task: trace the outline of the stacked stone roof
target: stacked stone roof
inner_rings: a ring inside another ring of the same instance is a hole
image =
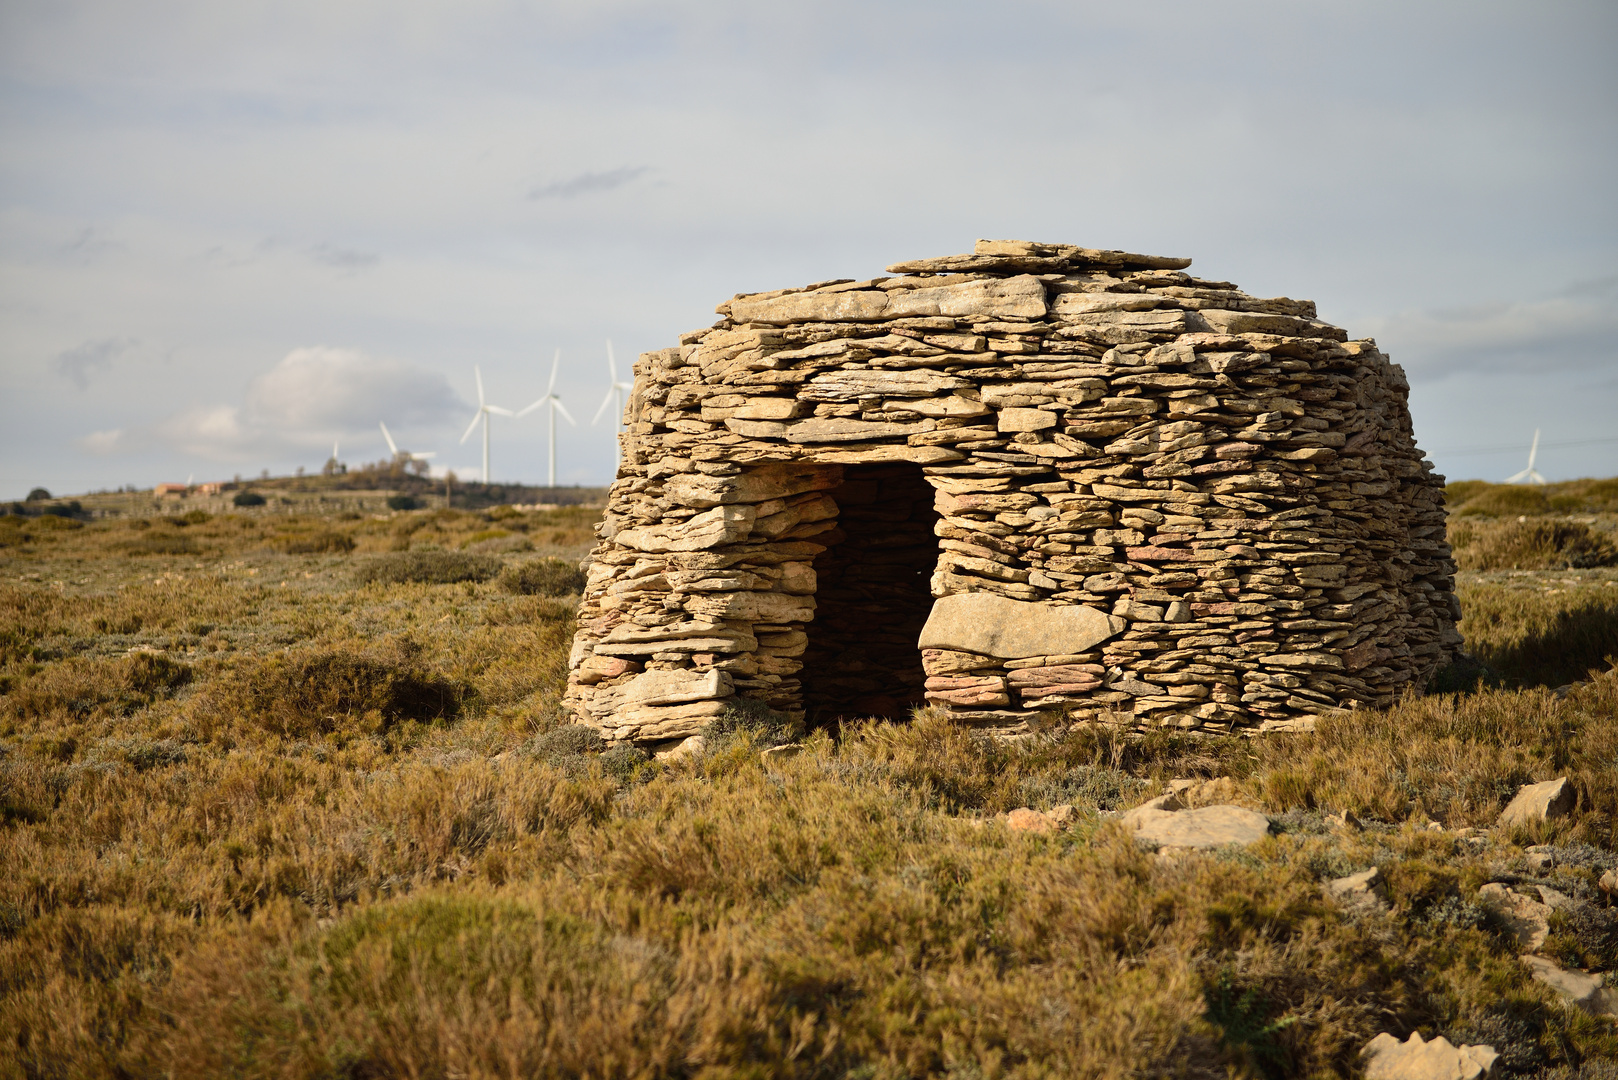
[[[581,718],[614,738],[653,742],[687,736],[746,697],[801,715],[806,691],[847,678],[892,686],[895,703],[927,699],[971,723],[1004,732],[1026,731],[1042,711],[1109,722],[1226,732],[1296,726],[1328,709],[1384,704],[1427,681],[1459,643],[1440,477],[1415,447],[1403,372],[1375,347],[1317,319],[1313,302],[1258,298],[1185,272],[1190,260],[1015,241],[979,241],[973,254],[895,264],[887,277],[741,295],[718,306],[719,321],[637,361],[622,454],[580,611],[568,699]],[[860,639],[886,634],[882,581],[919,562],[935,601],[915,644],[918,672],[859,671]],[[816,621],[818,583],[831,572],[871,603],[838,605],[834,622]],[[889,523],[857,545],[844,528],[862,505]],[[919,470],[934,499],[931,506],[904,503],[904,483]]]

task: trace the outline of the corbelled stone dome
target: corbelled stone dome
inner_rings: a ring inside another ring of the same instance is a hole
[[[1301,726],[1323,710],[1385,704],[1407,687],[1422,687],[1459,642],[1441,485],[1414,443],[1404,373],[1375,347],[1317,319],[1313,302],[1256,297],[1185,272],[1190,261],[1050,244],[980,240],[973,254],[891,265],[890,276],[738,296],[718,306],[720,321],[638,361],[619,470],[592,560],[573,653],[568,699],[581,718],[611,738],[653,743],[690,735],[745,697],[823,723],[841,716],[906,716],[914,704],[942,705],[964,723],[1013,734],[1053,708],[1074,719],[1224,732]]]

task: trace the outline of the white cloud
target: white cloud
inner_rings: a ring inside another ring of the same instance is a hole
[[[187,454],[218,460],[258,460],[274,454],[325,447],[333,441],[373,436],[378,421],[385,420],[398,429],[434,425],[466,409],[443,375],[406,362],[349,349],[315,346],[292,350],[269,371],[250,381],[241,405],[211,404],[184,410],[157,424],[152,432],[161,441]]]
[[[1445,309],[1409,312],[1386,318],[1373,328],[1378,341],[1419,378],[1437,378],[1459,373],[1570,370],[1610,367],[1614,361],[1618,330],[1618,276],[1576,284],[1550,298],[1500,302]]]
[[[122,448],[122,443],[124,439],[124,430],[115,428],[108,430],[94,432],[78,440],[78,444],[84,449],[94,454],[105,456],[119,452]]]

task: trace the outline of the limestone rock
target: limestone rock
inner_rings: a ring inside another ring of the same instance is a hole
[[[1489,883],[1479,889],[1479,899],[1494,911],[1522,949],[1531,952],[1541,947],[1549,934],[1548,917],[1552,907],[1516,892],[1501,883]]]
[[[1137,840],[1169,848],[1212,849],[1232,844],[1249,845],[1263,839],[1269,832],[1270,822],[1264,815],[1241,807],[1226,804],[1206,807],[1194,810],[1172,811],[1142,807],[1129,812],[1121,819],[1133,832]]]
[[[741,296],[719,305],[720,321],[636,362],[620,462],[578,610],[566,704],[608,736],[658,744],[695,732],[723,699],[637,701],[641,669],[697,675],[724,669],[735,697],[796,717],[902,716],[928,699],[961,723],[1001,734],[1031,731],[1041,710],[1059,706],[1070,721],[1245,734],[1310,730],[1318,717],[1357,706],[1384,707],[1440,670],[1459,643],[1452,565],[1444,537],[1443,484],[1414,442],[1406,377],[1376,346],[1321,322],[1311,301],[1252,297],[1230,284],[1183,274],[1188,261],[1025,241],[985,241],[968,254],[896,264],[891,278],[834,281]],[[916,664],[917,641],[949,663]],[[972,676],[974,683],[924,685],[929,676]]]
[[[1501,813],[1498,820],[1499,826],[1507,826],[1563,817],[1572,812],[1577,795],[1566,777],[1554,780],[1521,786],[1517,794]]]
[[[653,756],[657,760],[670,763],[700,757],[706,751],[706,739],[700,735],[693,735],[683,739],[677,744],[668,749],[656,751]]]
[[[760,761],[766,766],[779,763],[787,759],[798,756],[804,749],[803,744],[787,744],[779,746],[770,747],[760,751]]]
[[[1329,881],[1323,887],[1323,895],[1352,912],[1386,911],[1388,907],[1384,894],[1387,890],[1379,869],[1374,866],[1364,871]]]
[[[973,652],[1000,658],[1017,658],[1066,653],[1081,653],[1121,631],[1124,623],[1090,607],[1050,605],[1014,600],[989,593],[964,593],[942,597],[936,601],[920,636],[919,648]]]
[[[1495,1075],[1493,1068],[1498,1055],[1490,1045],[1455,1046],[1441,1036],[1425,1042],[1417,1032],[1412,1032],[1407,1041],[1401,1042],[1392,1034],[1380,1033],[1359,1054],[1365,1063],[1365,1080],[1477,1080]]]
[[[1075,809],[1070,805],[1062,805],[1043,812],[1024,807],[1010,811],[1006,816],[1007,827],[1013,831],[1030,832],[1041,834],[1050,833],[1067,827],[1075,817]]]
[[[1606,987],[1604,975],[1566,969],[1551,959],[1533,955],[1525,955],[1521,958],[1535,979],[1548,985],[1566,1002],[1594,1015],[1618,1016],[1618,989]]]
[[[733,692],[733,682],[728,673],[720,670],[711,670],[705,673],[681,671],[649,671],[638,675],[622,689],[624,704],[635,706],[659,705],[712,700],[729,697]]]

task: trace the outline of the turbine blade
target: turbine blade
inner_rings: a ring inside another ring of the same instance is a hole
[[[399,453],[398,448],[384,422],[379,422],[379,426],[391,453],[396,456]]]
[[[459,441],[463,445],[475,430],[479,422],[485,416],[481,408],[474,416],[471,423]]]
[[[570,425],[577,426],[575,420],[569,413],[559,398],[554,397],[551,399],[555,409],[561,413],[568,421]]]
[[[592,426],[594,426],[612,403],[616,394],[616,385],[609,388],[606,395],[591,422]]]
[[[547,396],[554,394],[555,387],[559,371],[560,353],[559,347],[555,353],[553,360],[553,366],[547,390]]]
[[[510,417],[517,415],[510,410],[502,407],[489,405],[484,407],[487,412]]]
[[[485,397],[483,383],[481,377],[480,367],[476,364],[474,367],[480,411],[485,403]]]

